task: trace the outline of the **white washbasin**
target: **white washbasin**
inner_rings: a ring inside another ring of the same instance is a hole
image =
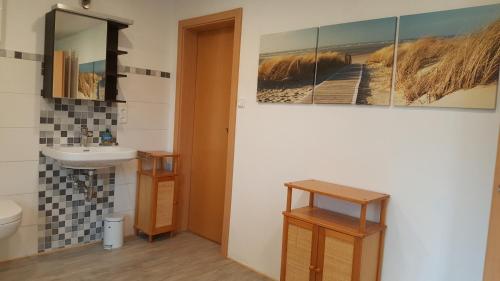
[[[137,155],[137,150],[118,146],[81,147],[79,146],[47,146],[42,148],[42,153],[46,156],[55,159],[63,167],[74,169],[97,169],[115,166],[120,163],[134,159]]]

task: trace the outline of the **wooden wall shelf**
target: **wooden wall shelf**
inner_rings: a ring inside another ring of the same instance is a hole
[[[380,281],[386,226],[386,212],[389,195],[316,180],[304,180],[285,184],[288,191],[286,209],[283,213],[284,217],[281,274],[281,281],[289,280],[330,281]],[[354,217],[324,209],[314,206],[314,199],[316,194],[360,205],[360,217]],[[293,189],[309,192],[309,205],[301,208],[292,209],[292,195]],[[367,214],[367,205],[380,203],[380,211],[379,222],[368,221],[366,218]]]
[[[123,50],[107,50],[107,52],[109,52],[119,55],[123,55],[128,54],[128,52]]]
[[[107,76],[110,76],[120,78],[124,78],[128,76],[126,74],[114,73],[106,73]]]

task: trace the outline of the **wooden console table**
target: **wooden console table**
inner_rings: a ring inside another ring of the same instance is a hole
[[[286,210],[283,212],[284,218],[281,272],[281,281],[289,280],[298,281],[380,281],[386,225],[386,210],[390,195],[314,180],[304,180],[285,184],[288,190]],[[359,218],[319,208],[314,205],[314,199],[317,194],[360,205],[360,214]],[[291,207],[293,188],[309,192],[309,206],[295,209]],[[373,203],[380,203],[380,209],[379,222],[367,221],[367,206]]]

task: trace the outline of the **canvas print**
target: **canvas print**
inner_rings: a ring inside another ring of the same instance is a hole
[[[79,64],[78,83],[78,98],[85,99],[104,100],[105,96],[105,59],[100,61]]]
[[[500,4],[461,9],[405,16],[400,18],[397,60],[396,92],[393,102],[397,105],[492,109],[496,107],[497,86],[498,82],[500,57]]]
[[[314,103],[345,104],[390,105],[392,66],[394,52],[397,17],[386,18],[326,26],[319,28],[316,82],[314,92]]]
[[[264,103],[297,103],[308,104],[312,103],[316,60],[317,28],[311,28],[302,30],[266,35],[261,36],[258,75],[257,101]]]

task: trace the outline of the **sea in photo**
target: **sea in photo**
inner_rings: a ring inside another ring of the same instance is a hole
[[[397,17],[386,18],[326,26],[320,27],[319,31],[317,61],[317,70],[314,94],[314,103],[345,104],[390,105],[392,73]]]
[[[400,18],[397,60],[395,104],[403,106],[423,106],[492,109],[496,108],[496,103],[500,61],[500,4],[404,16]]]
[[[265,35],[261,37],[258,74],[258,78],[257,101],[263,103],[294,103],[311,104],[312,100],[316,62],[316,49],[318,29],[316,28],[307,29],[280,33]]]

